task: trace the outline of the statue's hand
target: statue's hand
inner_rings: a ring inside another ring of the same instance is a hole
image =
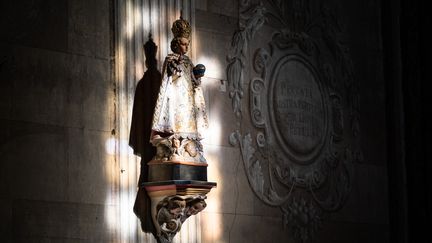
[[[168,76],[172,76],[174,75],[181,76],[181,71],[182,73],[180,66],[182,63],[182,61],[181,56],[180,56],[176,54],[169,54],[166,58],[167,68],[167,72]]]

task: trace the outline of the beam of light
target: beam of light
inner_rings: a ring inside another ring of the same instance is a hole
[[[206,67],[205,77],[216,79],[220,79],[219,80],[223,77],[225,77],[225,72],[220,62],[217,58],[205,56],[199,56],[197,59],[196,64],[204,64]],[[199,45],[199,43],[197,40],[197,45]]]
[[[216,99],[220,98],[214,95],[209,95],[210,93],[224,95],[227,93],[220,93],[219,90],[220,79],[225,79],[225,72],[219,59],[213,56],[201,56],[197,53],[197,59],[195,64],[204,64],[206,67],[205,75],[202,81],[203,89],[206,95],[206,103],[207,113],[209,117],[209,128],[203,133],[203,141],[204,153],[208,163],[207,174],[208,172],[208,181],[213,181],[218,183],[218,187],[212,189],[208,195],[206,200],[207,204],[207,208],[202,213],[206,215],[201,217],[202,221],[201,222],[207,230],[202,231],[203,240],[208,240],[212,242],[220,242],[223,234],[222,220],[221,217],[222,213],[221,204],[223,200],[222,195],[222,191],[218,189],[222,185],[221,181],[223,180],[220,170],[220,166],[227,162],[221,160],[221,150],[222,134],[222,129],[221,125],[223,120],[223,111],[212,109],[212,103],[218,102],[210,99]],[[202,44],[197,37],[196,42],[197,49],[199,49]]]
[[[105,221],[110,229],[116,232],[118,236],[117,242],[157,242],[152,235],[142,233],[139,225],[139,221],[133,212],[133,205],[135,201],[139,171],[139,161],[128,144],[128,136],[135,85],[145,71],[143,45],[147,40],[150,31],[158,48],[159,69],[165,57],[169,52],[169,45],[172,38],[170,28],[172,22],[179,17],[181,4],[185,8],[190,6],[187,1],[126,0],[119,2],[119,16],[116,49],[116,80],[118,87],[116,87],[116,114],[115,135],[105,141],[105,147],[107,159],[106,174],[111,187],[106,196]],[[197,215],[187,220],[178,237],[174,237],[174,242],[201,242],[201,216]],[[224,72],[219,62],[214,58],[203,58],[194,63],[204,63],[208,69],[207,76],[212,77],[224,77]],[[219,117],[213,117],[211,129],[205,135],[217,143],[222,139],[220,133]],[[208,211],[220,212],[220,198],[212,198],[212,191],[209,195]],[[214,166],[209,165],[209,181],[219,181],[219,173]],[[210,225],[217,221],[220,226],[219,214],[212,214],[211,220],[205,224]],[[213,151],[211,156],[214,163],[221,163],[217,158],[217,152]],[[195,46],[193,42],[190,51],[192,58]],[[220,230],[216,229],[212,234],[221,235]],[[184,12],[187,14],[194,9]]]
[[[111,137],[113,138],[109,138],[105,143],[105,149],[107,154],[110,155],[116,155],[117,148],[121,149],[120,150],[119,152],[123,154],[125,154],[132,158],[132,159],[135,158],[133,153],[133,149],[129,146],[128,141],[129,140],[123,139],[119,142],[118,139]]]
[[[201,222],[206,225],[211,230],[207,230],[203,231],[204,239],[210,239],[215,240],[220,238],[222,234],[221,221],[221,204],[222,200],[221,195],[221,191],[217,188],[221,185],[218,184],[218,187],[212,189],[210,193],[207,196],[206,203],[207,201],[207,206],[203,213],[206,213],[207,217],[201,217],[205,219]],[[208,166],[208,181],[220,182],[222,178],[220,172],[218,168],[218,164],[223,164],[223,161],[220,160],[220,149],[216,146],[206,146],[204,152],[209,165]]]

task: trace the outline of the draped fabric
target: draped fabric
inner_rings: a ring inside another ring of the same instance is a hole
[[[168,56],[163,65],[162,82],[161,87],[159,92],[153,117],[152,130],[158,132],[172,134],[176,134],[183,138],[196,139],[201,139],[202,130],[208,127],[208,120],[206,114],[203,92],[200,86],[195,87],[192,75],[193,64],[187,56],[182,56],[184,62],[179,65],[181,72],[181,76],[173,75],[168,76],[167,69]],[[171,57],[176,54],[170,54]]]

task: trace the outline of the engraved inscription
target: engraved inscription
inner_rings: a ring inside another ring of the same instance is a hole
[[[314,152],[322,140],[324,134],[325,118],[322,97],[317,81],[311,70],[301,61],[296,59],[291,59],[282,64],[275,78],[273,106],[275,112],[274,116],[280,136],[281,142],[285,144],[294,155],[307,155]]]

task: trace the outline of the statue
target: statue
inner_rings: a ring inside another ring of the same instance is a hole
[[[184,222],[190,217],[199,214],[207,205],[205,201],[207,194],[217,183],[207,181],[207,162],[203,155],[203,148],[201,143],[203,130],[208,127],[204,96],[200,84],[205,71],[205,66],[201,64],[194,66],[186,54],[188,50],[191,36],[191,28],[188,22],[181,18],[174,22],[171,29],[174,35],[171,45],[172,54],[167,55],[163,65],[162,72],[158,77],[156,70],[149,68],[147,77],[149,82],[144,86],[138,84],[134,104],[130,138],[130,145],[134,150],[135,154],[141,156],[141,172],[139,184],[140,185],[134,207],[135,214],[140,218],[143,231],[152,233],[159,243],[169,243],[180,230]],[[154,106],[151,114],[141,109]],[[156,47],[153,42],[153,51],[151,56],[154,57]],[[154,89],[154,85],[159,81],[158,90]],[[155,65],[155,58],[148,59]],[[143,102],[151,106],[142,106]],[[157,90],[157,96],[153,95]]]
[[[168,55],[164,61],[162,73],[162,81],[153,116],[152,129],[150,141],[156,148],[156,154],[152,161],[165,162],[163,161],[178,162],[206,163],[203,153],[201,142],[203,129],[207,128],[208,124],[203,93],[200,85],[201,81],[200,78],[204,75],[205,67],[201,64],[194,66],[188,56],[185,55],[188,50],[191,34],[191,28],[188,22],[181,18],[174,22],[171,29],[174,35],[171,45],[171,50],[174,52]]]

